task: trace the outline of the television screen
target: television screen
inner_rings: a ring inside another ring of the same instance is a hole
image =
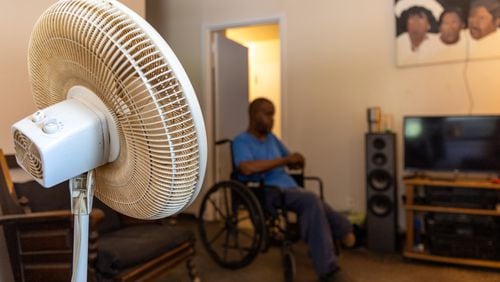
[[[467,116],[421,117],[412,116],[404,118],[404,165],[406,170],[464,171],[485,172],[500,171],[500,116]]]

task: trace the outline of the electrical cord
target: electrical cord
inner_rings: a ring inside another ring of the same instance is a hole
[[[474,97],[473,97],[469,82],[468,71],[469,64],[470,60],[470,38],[466,37],[465,38],[465,50],[466,54],[463,71],[462,75],[463,77],[465,89],[467,96],[469,104],[468,110],[468,114],[471,115],[473,111],[474,107]]]

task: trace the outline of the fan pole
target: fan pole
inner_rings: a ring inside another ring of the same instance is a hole
[[[92,208],[92,203],[94,187],[94,169],[88,172],[75,177],[70,180],[70,185],[71,209],[74,216],[74,229],[73,252],[73,263],[72,282],[87,282],[88,246],[89,224],[89,215]]]

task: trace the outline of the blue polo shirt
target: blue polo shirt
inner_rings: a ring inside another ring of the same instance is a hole
[[[260,140],[248,132],[244,132],[235,137],[232,149],[233,157],[236,167],[239,167],[240,163],[247,161],[266,160],[270,160],[283,157],[289,155],[289,151],[287,149],[274,134],[270,133],[266,136],[264,140]],[[258,182],[263,178],[265,186],[266,185],[276,186],[282,188],[292,188],[298,186],[294,179],[286,173],[284,165],[265,172],[248,176],[238,173],[237,176],[238,180],[245,182],[249,181]]]

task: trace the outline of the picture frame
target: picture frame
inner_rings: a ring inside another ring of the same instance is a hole
[[[396,24],[396,58],[397,66],[407,66],[431,64],[461,62],[472,60],[500,58],[500,32],[497,31],[500,24],[500,0],[395,0],[394,9]]]

